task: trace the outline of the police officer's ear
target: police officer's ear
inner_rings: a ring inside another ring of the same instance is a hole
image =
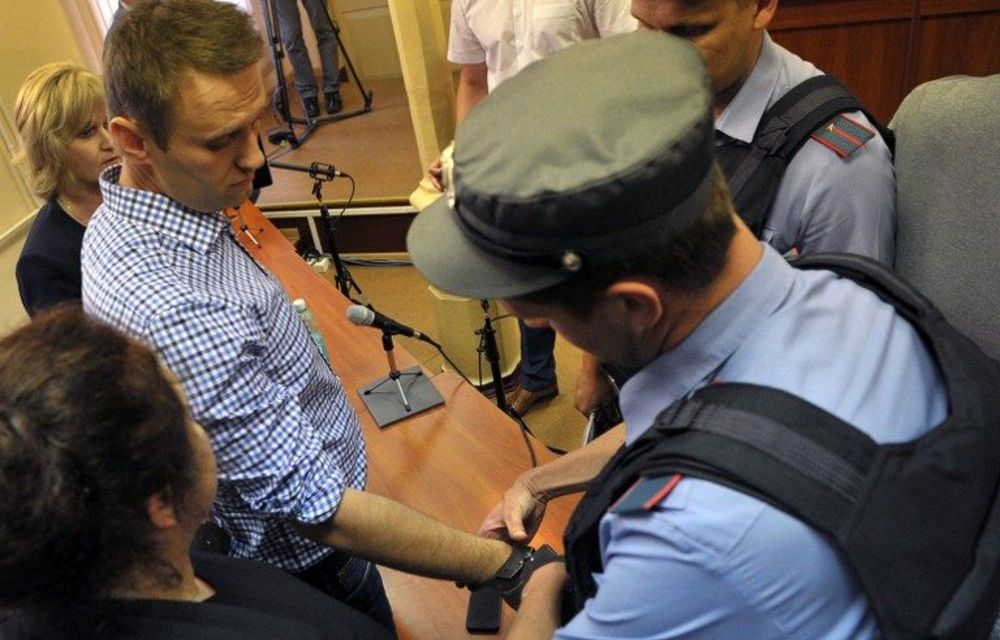
[[[608,301],[613,305],[615,313],[621,313],[630,326],[647,328],[655,326],[662,320],[664,313],[664,290],[652,280],[637,278],[618,281],[609,286],[604,293]]]
[[[779,0],[750,0],[756,4],[756,11],[754,19],[754,26],[755,30],[763,30],[767,28],[774,16],[778,8]]]

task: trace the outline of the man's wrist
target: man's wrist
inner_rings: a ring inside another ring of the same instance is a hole
[[[546,477],[550,480],[559,478],[554,473],[551,462],[528,470],[523,473],[517,481],[522,484],[524,491],[540,504],[544,506],[553,499],[574,491],[573,487],[568,489],[561,485],[547,482]]]
[[[492,578],[483,583],[469,588],[473,590],[488,586],[496,587],[501,593],[506,602],[516,609],[520,603],[521,594],[531,575],[537,568],[554,561],[562,561],[562,557],[557,554],[550,546],[544,545],[536,549],[523,545],[514,545],[509,557],[497,571]]]

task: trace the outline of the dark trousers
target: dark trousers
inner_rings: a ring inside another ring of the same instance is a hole
[[[315,565],[294,575],[305,582],[368,616],[396,635],[391,607],[388,601],[380,574],[376,566],[370,562],[361,558],[337,551]]]
[[[301,98],[316,97],[318,92],[311,61],[304,41],[297,0],[276,0],[274,4],[279,24],[279,29],[285,52],[291,62],[296,81],[297,92]],[[325,0],[301,0],[316,37],[323,75],[323,92],[339,91],[338,45],[333,25],[327,12]]]
[[[521,348],[521,357],[520,386],[530,391],[539,391],[556,384],[556,376],[554,351],[556,332],[549,328],[535,328],[529,327],[519,320]]]

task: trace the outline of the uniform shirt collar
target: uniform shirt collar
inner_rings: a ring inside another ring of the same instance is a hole
[[[754,134],[763,114],[768,107],[779,81],[780,62],[778,49],[771,39],[768,33],[764,32],[760,54],[751,73],[733,99],[722,112],[716,122],[716,130],[729,137],[748,144],[752,141]]]
[[[120,186],[121,165],[108,168],[100,175],[100,185],[104,202],[103,207],[114,214],[143,225],[155,227],[159,233],[172,238],[202,255],[206,254],[219,235],[230,228],[230,221],[220,212],[199,212],[165,195],[143,190]]]
[[[729,358],[767,318],[779,308],[793,286],[795,272],[774,249],[763,243],[764,255],[751,273],[717,308],[712,311],[680,345],[665,353],[642,369],[623,386],[620,396],[620,403],[626,426],[626,442],[631,443],[651,426],[659,412],[677,400],[716,380],[719,372]]]

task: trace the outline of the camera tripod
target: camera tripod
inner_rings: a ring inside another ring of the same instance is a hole
[[[348,71],[364,100],[363,106],[355,110],[315,117],[298,118],[292,115],[290,107],[289,94],[282,61],[286,57],[280,35],[280,26],[273,0],[260,0],[268,42],[271,50],[276,76],[276,85],[272,99],[272,105],[276,113],[285,124],[284,128],[269,134],[268,139],[274,146],[286,141],[294,148],[298,148],[310,137],[317,127],[327,123],[345,119],[366,113],[372,110],[373,95],[370,90],[365,89],[340,36],[340,28],[326,10],[326,16],[332,27],[337,46],[347,66]],[[296,125],[304,128],[296,133]]]

